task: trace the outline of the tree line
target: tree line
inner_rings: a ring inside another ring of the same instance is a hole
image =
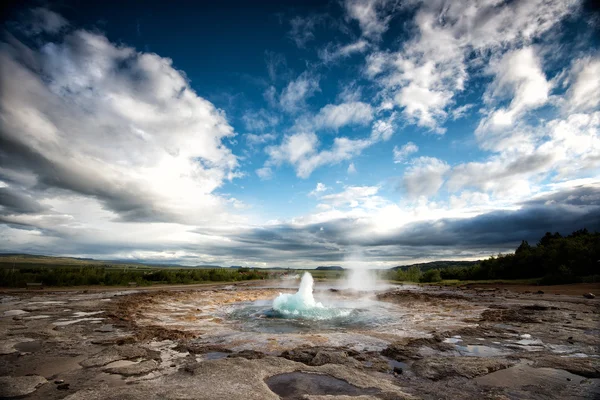
[[[524,239],[513,254],[498,254],[471,266],[451,266],[441,269],[430,269],[423,272],[416,266],[400,269],[393,275],[393,279],[416,282],[437,282],[443,280],[465,280],[526,279],[539,278],[539,284],[555,284],[600,281],[600,233],[581,229],[567,236],[563,236],[557,232],[553,233],[547,232],[536,245],[531,245]]]
[[[231,282],[256,279],[265,279],[269,276],[267,272],[255,270],[217,269],[166,269],[148,270],[122,269],[100,266],[83,266],[79,267],[32,267],[6,268],[0,269],[0,287],[25,287],[27,283],[41,283],[46,286],[73,286],[90,285],[125,286],[133,282],[142,286],[156,284],[185,284],[209,282]]]

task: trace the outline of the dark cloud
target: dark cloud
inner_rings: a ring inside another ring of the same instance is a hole
[[[0,187],[0,214],[29,214],[40,213],[48,210],[48,207],[41,204],[30,195],[14,190],[8,187]]]
[[[409,224],[387,234],[360,234],[361,230],[368,233],[368,224],[355,219],[346,218],[302,226],[284,224],[246,231],[230,236],[235,246],[223,248],[223,255],[229,253],[241,258],[247,258],[265,261],[292,258],[309,261],[342,261],[351,249],[361,249],[370,260],[398,261],[423,257],[485,257],[498,251],[512,251],[523,239],[535,243],[548,231],[568,234],[579,229],[600,230],[600,189],[593,187],[582,187],[553,194],[528,202],[520,210],[496,211],[469,218],[447,219]]]

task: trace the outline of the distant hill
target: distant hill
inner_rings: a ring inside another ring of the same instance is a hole
[[[215,265],[206,265],[186,266],[175,264],[164,264],[154,263],[134,262],[127,260],[99,260],[88,258],[67,257],[38,255],[15,253],[0,253],[0,267],[11,267],[12,265],[45,266],[113,266],[139,268],[202,268],[213,269],[222,267]]]
[[[394,270],[406,270],[411,267],[415,266],[420,268],[422,272],[432,269],[443,269],[451,267],[466,267],[474,265],[480,263],[480,261],[434,261],[432,262],[424,263],[420,263],[408,265],[398,266],[391,269]]]
[[[342,271],[345,269],[340,266],[319,266],[315,269],[318,270],[329,270]]]

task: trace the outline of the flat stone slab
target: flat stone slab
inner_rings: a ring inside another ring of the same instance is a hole
[[[126,366],[107,368],[103,369],[104,372],[126,376],[131,376],[144,375],[149,373],[157,369],[159,365],[158,361],[152,360],[147,360],[141,362]]]
[[[80,365],[87,368],[92,367],[100,367],[115,361],[139,358],[148,358],[153,359],[161,356],[158,352],[146,349],[142,347],[133,345],[124,345],[122,346],[116,346],[107,348],[80,363]]]
[[[500,358],[495,358],[473,357],[466,356],[464,357],[431,357],[416,361],[412,366],[413,371],[418,375],[422,377],[434,380],[460,376],[471,379],[480,376],[488,374],[512,366],[515,362]]]
[[[36,391],[39,387],[47,382],[46,378],[36,375],[30,376],[17,376],[19,377],[6,376],[0,377],[0,398],[11,398],[23,396],[30,394]]]

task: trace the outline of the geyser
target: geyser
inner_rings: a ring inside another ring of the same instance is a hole
[[[273,309],[274,313],[270,316],[274,317],[293,318],[316,319],[326,319],[349,316],[353,309],[328,308],[314,299],[313,292],[314,281],[311,273],[305,272],[303,276],[297,293],[293,294],[280,294],[273,302]]]
[[[304,311],[316,308],[325,308],[320,302],[316,302],[313,295],[314,280],[311,274],[306,271],[303,276],[297,293],[293,294],[280,294],[273,302],[273,309],[281,313],[297,315],[302,311]]]

